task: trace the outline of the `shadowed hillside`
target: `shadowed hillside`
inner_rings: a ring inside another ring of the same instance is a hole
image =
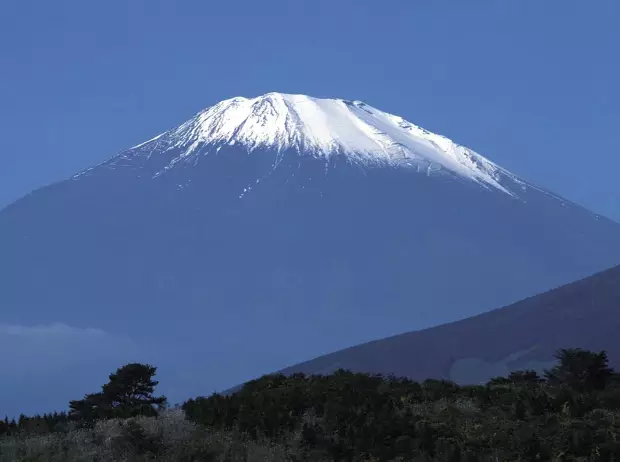
[[[327,373],[342,368],[357,371],[405,376],[418,380],[429,377],[450,379],[462,383],[480,383],[491,377],[522,369],[541,369],[553,362],[554,351],[567,345],[588,349],[608,351],[611,364],[617,367],[620,363],[620,343],[617,338],[620,327],[620,266],[578,281],[521,301],[509,306],[463,320],[420,331],[412,332],[352,347],[287,368],[281,372]]]

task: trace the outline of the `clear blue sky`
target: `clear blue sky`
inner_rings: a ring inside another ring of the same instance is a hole
[[[486,0],[381,0],[225,0],[105,0],[3,0],[0,5],[0,208],[34,188],[58,180],[179,123],[201,109],[231,96],[253,96],[273,91],[362,100],[464,144],[521,176],[620,221],[620,149],[618,143],[620,115],[620,0]]]

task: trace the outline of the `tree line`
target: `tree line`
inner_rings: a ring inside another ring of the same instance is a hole
[[[506,461],[584,460],[601,461],[620,460],[620,374],[610,368],[606,352],[592,352],[580,349],[562,349],[556,353],[557,365],[540,375],[532,370],[513,372],[509,376],[493,378],[484,385],[460,386],[448,380],[429,380],[418,382],[399,377],[357,373],[341,370],[329,375],[271,374],[245,384],[241,390],[228,396],[219,394],[187,400],[182,407],[188,419],[204,428],[247,435],[250,440],[268,440],[283,445],[294,446],[300,460]],[[99,392],[71,402],[67,412],[2,421],[0,434],[63,432],[69,423],[87,426],[106,419],[145,416],[156,418],[167,404],[165,396],[154,396],[156,367],[132,363],[117,370]]]

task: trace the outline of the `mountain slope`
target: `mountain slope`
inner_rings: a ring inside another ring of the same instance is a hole
[[[187,122],[67,180],[33,192],[0,212],[0,303],[3,323],[23,325],[63,322],[78,328],[94,327],[118,335],[130,336],[145,352],[146,359],[160,366],[162,383],[170,384],[169,397],[225,388],[262,373],[358,343],[471,316],[599,271],[620,262],[620,225],[525,182],[467,148],[362,103],[311,98],[298,95],[269,94],[255,99],[234,98],[201,112]]]
[[[445,378],[464,383],[480,383],[494,376],[505,375],[512,371],[531,368],[540,371],[554,362],[553,354],[559,349],[577,347],[595,351],[606,350],[614,368],[620,366],[620,345],[617,340],[617,333],[620,328],[620,265],[584,279],[526,299],[509,306],[460,321],[367,343],[330,354],[287,368],[282,372],[328,373],[340,368],[359,371],[407,376],[417,380],[429,378]]]

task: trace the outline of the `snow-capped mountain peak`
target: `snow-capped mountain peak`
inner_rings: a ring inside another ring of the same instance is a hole
[[[501,184],[501,178],[508,173],[485,158],[443,136],[432,133],[399,117],[379,110],[361,101],[316,98],[304,95],[272,92],[255,98],[236,97],[228,99],[202,111],[180,126],[135,147],[143,149],[151,145],[160,145],[159,150],[180,150],[181,154],[170,162],[172,166],[182,159],[216,150],[225,145],[242,147],[250,151],[261,149],[273,149],[279,152],[292,151],[329,160],[333,155],[344,155],[352,161],[365,165],[379,164],[411,168],[428,173],[445,170],[488,187],[513,194]]]
[[[130,358],[100,356],[87,375],[73,367],[69,382],[95,377],[96,368],[109,361],[129,361],[135,353],[148,355],[169,374],[165,381],[176,402],[196,395],[193,384],[200,382],[207,392],[227,389],[246,380],[346,347],[471,316],[506,305],[616,264],[620,261],[620,226],[516,178],[470,150],[358,101],[324,100],[297,95],[270,94],[255,99],[233,98],[197,114],[189,121],[66,180],[41,188],[0,211],[0,304],[3,321],[21,326],[69,320],[76,326],[94,325],[112,335],[113,341],[131,338],[130,348],[115,348]],[[409,351],[376,363],[363,361],[363,350],[374,358],[381,349],[368,352],[364,347],[348,358],[371,374],[412,362]],[[421,368],[435,362],[418,354]],[[532,341],[527,331],[520,332],[523,341]],[[476,357],[476,352],[463,351],[464,358]],[[205,367],[194,368],[198,356]],[[0,409],[8,400],[0,394]]]

